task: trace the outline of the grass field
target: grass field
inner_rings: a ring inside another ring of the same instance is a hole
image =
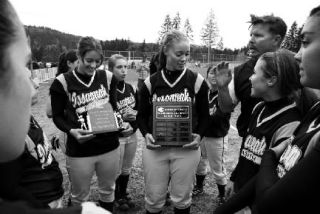
[[[138,147],[130,179],[128,190],[130,194],[137,206],[135,209],[126,213],[145,214],[144,205],[144,185],[142,163],[141,155],[144,148],[144,141],[139,131],[138,134]],[[205,193],[194,198],[190,213],[199,213],[201,214],[212,213],[216,206],[216,202],[217,190],[214,178],[210,172],[205,181]],[[46,117],[45,112],[45,107],[48,97],[48,90],[51,83],[50,82],[40,84],[39,95],[38,93],[39,102],[32,108],[32,112],[49,137],[50,138],[58,131],[51,120]],[[227,153],[227,160],[226,164],[229,174],[235,165],[238,158],[238,153],[240,146],[240,139],[236,131],[232,128],[229,131],[229,147]],[[65,190],[64,201],[65,203],[69,193],[70,187],[65,166],[65,155],[58,149],[54,154],[59,163],[64,176],[64,186]],[[90,201],[98,201],[96,176],[94,176],[92,180]],[[128,81],[133,84],[136,84],[137,77],[135,72],[129,69],[128,76]],[[235,122],[240,108],[236,108],[235,112],[232,114],[231,125],[235,128]],[[173,208],[170,206],[165,208],[164,213],[173,213]],[[206,68],[197,68],[196,70],[205,76]],[[114,213],[122,213],[124,212],[117,211]]]

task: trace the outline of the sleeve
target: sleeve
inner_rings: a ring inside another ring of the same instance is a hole
[[[139,103],[137,90],[133,87],[135,86],[129,85],[132,87],[134,94],[134,96],[136,104],[134,108],[133,109],[137,111],[138,111],[138,109]],[[138,127],[138,125],[137,120],[135,121],[130,122],[131,127],[133,128],[133,132],[137,132],[136,131]]]
[[[249,206],[253,204],[255,196],[255,186],[256,176],[254,176],[241,188],[239,192],[238,192],[230,198],[223,204],[217,208],[214,212],[214,214],[218,214],[235,213],[240,210],[247,206]]]
[[[65,113],[65,109],[68,101],[68,98],[65,91],[64,90],[62,84],[58,81],[60,80],[55,79],[52,84],[50,88],[51,103],[52,111],[52,116],[54,124],[62,131],[66,133],[68,133],[72,127],[67,121],[64,114]]]
[[[319,194],[320,188],[319,182],[320,178],[320,142],[318,141],[314,149],[305,157],[301,160],[283,177],[279,179],[276,172],[276,168],[278,163],[275,153],[271,150],[266,151],[263,157],[258,175],[257,176],[256,186],[257,206],[258,211],[263,214],[266,213],[308,213],[306,209],[317,209],[318,205],[318,197],[314,197]]]
[[[232,100],[232,103],[235,105],[237,105],[239,101],[236,95],[235,90],[235,83],[234,79],[235,77],[233,73],[232,78],[231,82],[228,84],[228,88],[230,96]]]
[[[196,103],[195,105],[198,118],[197,128],[196,126],[193,132],[199,134],[201,137],[201,139],[204,135],[209,123],[209,116],[210,118],[209,111],[209,107],[207,95],[209,89],[207,83],[204,81],[203,81],[198,92],[195,97]]]
[[[273,147],[277,145],[284,140],[292,136],[295,130],[300,123],[299,121],[294,121],[289,123],[288,123],[279,128],[273,135],[271,140],[270,147]]]
[[[116,91],[117,87],[118,81],[114,75],[112,75],[112,79],[111,80],[109,93],[110,97],[110,103],[115,111],[118,111],[117,104],[117,89]]]
[[[143,136],[144,136],[148,133],[152,133],[151,129],[148,125],[149,116],[152,114],[152,106],[150,100],[150,95],[146,85],[145,86],[145,82],[142,86],[140,91],[138,91],[139,95],[139,102],[138,113],[137,118],[138,126]]]
[[[233,181],[234,182],[237,175],[238,169],[238,163],[232,172],[230,176],[230,181]],[[240,150],[241,152],[241,149]],[[240,159],[240,156],[239,157]]]

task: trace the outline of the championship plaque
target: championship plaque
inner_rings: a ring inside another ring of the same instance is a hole
[[[88,130],[95,134],[110,132],[118,131],[119,130],[119,126],[118,121],[112,107],[110,103],[106,103],[102,105],[88,110],[87,114],[87,118]]]
[[[165,146],[180,147],[191,142],[192,142],[192,102],[153,102],[153,136],[155,140],[155,144]]]

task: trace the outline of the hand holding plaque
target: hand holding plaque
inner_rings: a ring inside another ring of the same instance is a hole
[[[127,122],[125,122],[123,123],[123,127],[124,129],[120,132],[120,136],[123,137],[127,137],[133,134],[133,129],[131,125]]]
[[[95,134],[101,133],[114,132],[119,130],[119,123],[116,115],[110,103],[108,102],[94,108],[88,110],[87,114],[87,118],[88,130]]]
[[[183,148],[195,150],[197,150],[200,145],[201,139],[201,138],[199,134],[192,133],[192,135],[193,141],[191,143],[183,145]]]
[[[80,129],[71,129],[69,132],[71,136],[72,136],[81,144],[86,142],[94,138],[96,136],[94,135],[93,135],[91,131]]]
[[[161,148],[161,146],[156,144],[155,145],[155,141],[153,137],[150,133],[147,133],[145,136],[146,147],[151,150],[155,150],[156,149]]]

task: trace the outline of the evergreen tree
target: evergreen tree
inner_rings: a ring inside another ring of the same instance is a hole
[[[179,12],[177,12],[176,16],[173,18],[172,23],[172,29],[180,30],[181,20]]]
[[[193,31],[190,23],[188,17],[185,21],[183,32],[184,32],[190,41],[193,41]]]
[[[159,33],[158,44],[162,39],[162,38],[165,34],[171,30],[172,30],[172,24],[171,19],[169,14],[167,14],[165,18],[164,22],[161,27],[161,29]]]
[[[285,37],[285,38],[281,46],[281,48],[284,48],[294,52],[298,52],[298,51],[300,47],[300,36],[301,28],[298,28],[296,21],[294,21]]]
[[[143,52],[147,51],[146,50],[146,44],[145,39],[144,39],[140,47],[140,51]]]
[[[219,35],[218,30],[218,28],[213,10],[211,9],[207,18],[205,22],[205,24],[201,31],[201,35],[200,35],[203,42],[207,47],[208,49],[208,64],[210,61],[210,56],[211,48],[215,46],[217,42],[218,41],[216,41]]]
[[[224,49],[223,39],[221,36],[219,43],[217,45],[217,49],[222,50]]]

